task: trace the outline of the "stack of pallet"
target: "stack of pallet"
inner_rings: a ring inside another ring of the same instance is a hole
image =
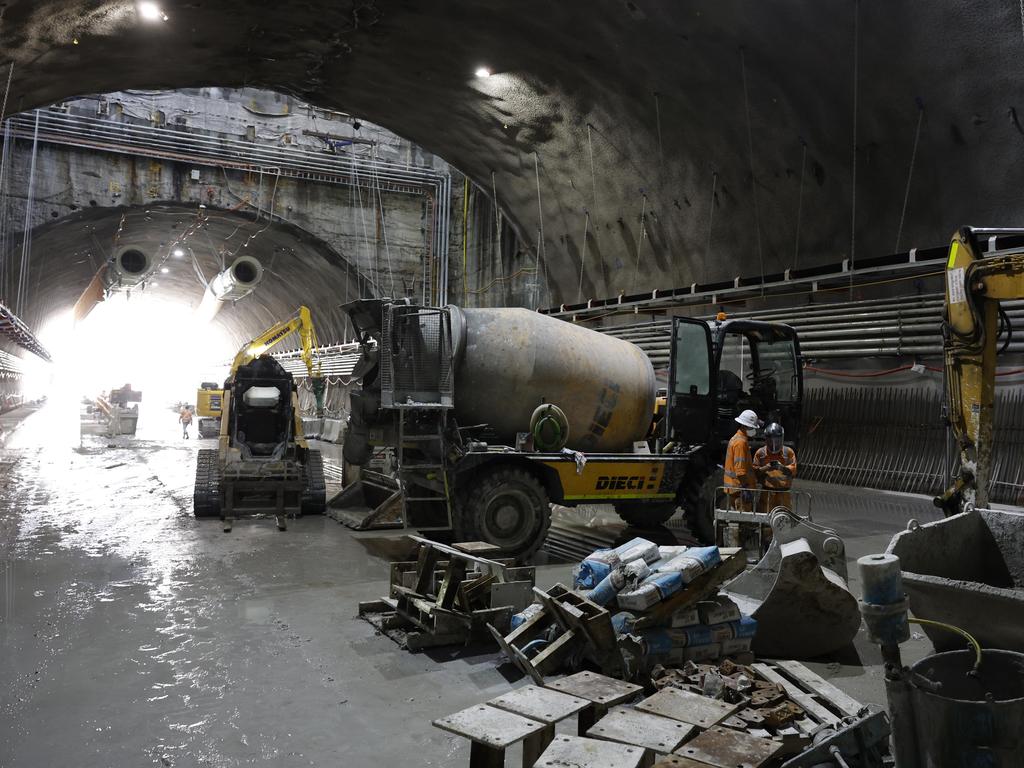
[[[470,766],[504,766],[506,749],[522,741],[523,765],[556,768],[800,768],[837,764],[836,755],[857,766],[881,766],[887,749],[888,721],[883,711],[871,712],[802,665],[794,662],[780,662],[776,665],[688,665],[684,670],[659,670],[655,693],[645,697],[642,687],[587,671],[550,681],[543,687],[530,685],[434,721],[436,727],[471,741]]]
[[[389,597],[359,603],[359,616],[411,651],[428,647],[468,643],[477,633],[486,638],[485,626],[509,629],[512,615],[523,609],[532,600],[535,572],[533,567],[516,567],[513,560],[487,558],[499,552],[498,548],[484,542],[462,542],[448,546],[415,536],[410,536],[419,546],[417,561],[395,562],[391,567]]]
[[[512,619],[512,632],[506,636],[491,630],[504,653],[537,683],[556,671],[577,669],[586,660],[606,674],[631,679],[641,677],[657,663],[679,663],[748,654],[756,622],[741,615],[734,604],[717,594],[719,586],[744,570],[746,562],[742,549],[709,547],[660,547],[643,539],[635,539],[616,549],[596,551],[575,568],[573,590],[559,583],[547,591],[534,588],[535,603]]]

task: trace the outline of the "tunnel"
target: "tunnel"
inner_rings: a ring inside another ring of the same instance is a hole
[[[1024,5],[917,0],[569,0],[562,2],[11,0],[0,4],[0,585],[0,764],[21,768],[72,757],[85,766],[502,764],[579,765],[579,750],[618,756],[608,765],[780,765],[799,753],[813,764],[881,768],[883,751],[910,761],[906,687],[922,684],[893,659],[921,668],[938,651],[1015,653],[1022,585],[1013,555],[1024,498],[1024,317],[1020,54],[1024,39]],[[941,542],[928,564],[903,568],[909,603],[876,606],[858,562],[918,537]],[[933,598],[940,587],[1004,603],[1006,632]],[[887,609],[903,617],[895,646],[871,619]],[[675,696],[722,717],[658,707]],[[587,699],[594,674],[621,697]],[[1017,756],[1010,732],[978,735]],[[744,588],[768,572],[754,603]]]

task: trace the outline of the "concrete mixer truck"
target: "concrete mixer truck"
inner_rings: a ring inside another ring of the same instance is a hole
[[[360,338],[362,353],[355,375],[362,379],[362,390],[353,393],[343,455],[351,465],[366,465],[376,447],[392,446],[404,497],[404,524],[422,530],[452,529],[457,540],[481,540],[500,546],[507,554],[526,558],[542,544],[550,522],[550,505],[611,504],[625,521],[638,526],[660,524],[682,507],[694,532],[706,541],[712,534],[711,504],[700,499],[735,429],[733,418],[746,408],[784,424],[787,436],[798,436],[802,383],[796,331],[783,324],[741,319],[708,321],[677,317],[664,327],[667,369],[661,364],[661,383],[649,356],[636,344],[521,308],[423,307],[404,300],[358,300],[344,306]]]

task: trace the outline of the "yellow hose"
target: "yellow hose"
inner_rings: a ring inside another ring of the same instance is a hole
[[[972,673],[977,671],[980,666],[982,659],[982,650],[980,645],[976,639],[970,634],[964,630],[955,626],[941,622],[932,620],[911,618],[908,622],[925,626],[933,626],[960,634],[968,641],[974,650],[975,654],[975,662],[972,668]]]

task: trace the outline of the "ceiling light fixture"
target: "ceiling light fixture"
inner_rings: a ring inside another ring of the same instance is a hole
[[[476,77],[485,78],[490,77],[492,73],[490,69],[486,67],[480,67],[476,69],[475,74]]]
[[[184,256],[184,252],[181,248],[177,248],[173,251],[172,255],[177,258],[180,258]]]
[[[156,3],[146,1],[138,3],[138,14],[146,21],[167,21],[168,17]]]
[[[162,267],[161,269],[161,273],[166,274],[169,272],[169,268],[165,267]]]

